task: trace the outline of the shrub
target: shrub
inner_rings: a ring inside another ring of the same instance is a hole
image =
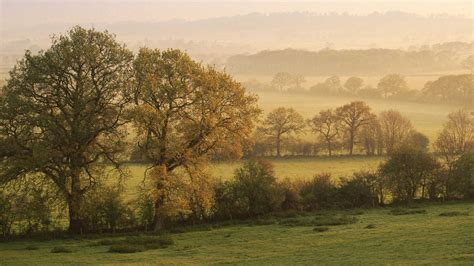
[[[369,207],[373,206],[377,201],[377,195],[373,193],[373,191],[369,185],[365,181],[361,176],[355,176],[351,179],[341,179],[341,184],[338,190],[338,199],[340,202],[341,207],[347,208],[364,207]]]
[[[300,195],[299,194],[298,185],[298,181],[292,181],[287,178],[278,184],[280,188],[283,198],[281,205],[281,209],[284,210],[298,210],[302,209],[302,199]]]
[[[434,177],[439,168],[439,164],[433,156],[426,151],[407,146],[403,146],[393,153],[387,161],[381,164],[380,169],[381,173],[387,177],[390,188],[395,201],[400,202],[409,202],[416,198],[421,189],[421,196],[424,197],[428,189],[427,185],[432,177]]]
[[[315,210],[325,208],[334,207],[335,205],[334,199],[337,194],[337,188],[333,182],[330,174],[321,174],[314,176],[312,180],[302,183],[300,190],[300,194],[306,210]]]
[[[82,208],[84,230],[91,232],[95,232],[110,231],[114,232],[118,229],[128,228],[133,226],[135,223],[135,219],[132,209],[123,201],[122,191],[118,188],[99,185],[96,189],[91,190],[86,194]]]
[[[454,197],[461,197],[469,199],[474,199],[474,152],[469,152],[464,154],[458,159],[454,162],[450,176],[446,183],[446,189],[449,196]]]
[[[284,199],[283,191],[276,181],[271,164],[266,161],[253,159],[246,162],[241,168],[237,169],[234,176],[234,180],[218,184],[215,188],[215,198],[214,217],[218,219],[247,218],[253,217],[271,212],[280,209],[282,203]]]
[[[152,196],[148,193],[142,188],[141,187],[140,196],[136,202],[137,216],[137,223],[147,231],[152,225],[154,220],[155,210],[154,204]]]
[[[250,217],[270,212],[279,209],[280,205],[283,200],[283,196],[277,184],[275,176],[274,177],[273,167],[270,162],[261,160],[248,160],[241,168],[236,171],[235,176],[234,191],[237,196],[240,203],[243,208],[244,215]]]
[[[234,192],[233,182],[229,181],[224,182],[217,183],[214,189],[214,198],[215,204],[214,206],[213,217],[218,220],[231,220],[240,216],[244,212],[240,208],[238,199]]]
[[[70,248],[62,246],[56,246],[58,247],[54,247],[51,251],[51,253],[71,253],[73,252]]]
[[[46,183],[36,184],[27,180],[18,180],[8,184],[0,189],[0,233],[4,238],[12,234],[13,224],[18,234],[31,234],[42,231],[47,231],[53,223],[53,206],[58,202],[55,202],[53,193],[56,192]],[[10,189],[9,185],[19,185],[20,189],[16,188]]]

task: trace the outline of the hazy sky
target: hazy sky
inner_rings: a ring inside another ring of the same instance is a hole
[[[0,11],[1,16],[0,26],[9,28],[51,23],[93,23],[137,21],[143,22],[148,21],[160,21],[174,19],[194,20],[215,17],[240,15],[255,12],[265,13],[302,11],[322,13],[333,12],[348,12],[352,14],[365,14],[377,11],[382,12],[390,10],[396,10],[426,15],[437,13],[447,13],[453,15],[473,16],[473,1],[459,0],[440,0],[436,1],[424,0],[368,0],[298,1],[242,0],[238,1],[232,0],[209,0],[205,1],[187,0],[164,1],[122,0],[117,1],[111,0],[1,0]]]

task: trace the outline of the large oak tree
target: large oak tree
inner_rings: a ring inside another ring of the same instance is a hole
[[[154,181],[154,201],[155,207],[154,228],[158,229],[162,228],[164,215],[160,210],[166,199],[162,193],[170,179],[177,176],[172,173],[178,168],[199,167],[200,162],[216,155],[240,155],[241,151],[250,135],[260,112],[257,106],[257,98],[246,93],[245,89],[228,75],[211,67],[205,67],[194,61],[186,54],[178,50],[168,50],[164,51],[147,49],[141,49],[134,63],[136,82],[136,107],[131,114],[138,139],[138,145],[151,163],[151,177]]]
[[[75,27],[65,35],[54,37],[50,48],[36,55],[27,52],[24,57],[14,68],[0,98],[0,129],[1,153],[0,182],[6,182],[26,176],[33,178],[44,178],[52,181],[63,195],[68,207],[69,217],[69,230],[74,233],[79,233],[82,229],[81,208],[84,194],[95,185],[103,174],[105,159],[109,162],[117,162],[117,156],[122,149],[123,132],[120,127],[126,122],[122,119],[128,101],[125,92],[131,81],[133,55],[109,33]]]

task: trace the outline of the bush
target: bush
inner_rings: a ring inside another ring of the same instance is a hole
[[[261,160],[249,160],[241,167],[235,173],[233,181],[218,184],[215,189],[215,206],[214,217],[221,219],[244,218],[253,217],[271,212],[280,209],[284,198],[283,192],[276,181],[273,171],[272,166],[269,162]]]
[[[135,225],[135,217],[133,212],[129,206],[124,202],[121,190],[118,188],[103,186],[99,186],[92,190],[85,196],[82,208],[83,220],[84,229],[89,232],[98,232],[109,231],[114,232],[118,229],[130,228]]]
[[[244,214],[250,216],[250,217],[274,211],[280,208],[280,205],[283,200],[283,196],[278,186],[277,185],[273,170],[273,167],[270,162],[261,160],[248,160],[241,168],[236,171],[235,176],[234,191],[238,198],[243,208]]]
[[[53,207],[56,203],[52,194],[55,193],[48,184],[41,183],[41,185],[32,183],[27,180],[19,180],[4,187],[0,191],[0,233],[4,238],[14,233],[12,229],[14,224],[17,234],[32,234],[43,231],[48,231],[53,223]],[[19,185],[20,189],[10,188],[9,185]]]
[[[417,149],[413,147],[403,146],[395,151],[386,162],[382,163],[380,167],[381,173],[386,176],[395,202],[410,202],[414,200],[421,190],[421,197],[423,198],[428,191],[430,181],[436,174],[439,168],[439,164],[433,156],[426,151]]]
[[[59,247],[54,247],[51,251],[51,253],[71,253],[73,252],[70,248],[62,246],[57,246]]]
[[[284,210],[301,210],[302,208],[302,199],[299,193],[298,185],[298,181],[292,181],[287,178],[282,181],[277,185],[279,186],[283,196],[283,200],[281,204],[281,209]]]
[[[448,195],[452,197],[460,197],[468,199],[474,199],[474,152],[470,152],[464,154],[458,159],[454,162],[450,176],[446,183],[446,187]]]
[[[302,198],[302,201],[306,210],[316,210],[333,207],[336,205],[334,200],[337,194],[337,187],[333,182],[330,174],[320,174],[313,177],[313,179],[307,182],[303,182],[300,189],[300,194]]]
[[[377,201],[377,196],[372,189],[364,179],[363,177],[359,176],[354,176],[354,178],[349,180],[347,179],[341,179],[341,184],[338,190],[338,198],[340,206],[345,208],[366,207],[372,207]]]

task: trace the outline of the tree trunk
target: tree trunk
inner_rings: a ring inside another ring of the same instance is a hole
[[[349,149],[350,147],[349,151],[350,149],[349,155],[353,156],[351,155],[353,155],[354,139],[354,134],[351,130],[350,134],[350,138]]]
[[[68,231],[73,234],[81,234],[83,229],[83,224],[81,215],[81,211],[82,195],[80,195],[79,191],[75,191],[73,190],[71,194],[70,193],[68,201],[69,215],[69,226]]]
[[[163,229],[163,216],[161,212],[161,208],[163,204],[163,202],[162,197],[157,197],[160,198],[156,200],[155,203],[155,209],[153,225],[153,230],[155,231],[159,231]]]
[[[164,180],[166,179],[168,171],[164,165],[160,165],[162,166],[157,166],[157,167],[154,178],[155,178],[155,182],[156,196],[154,204],[155,211],[153,221],[153,230],[156,231],[163,229],[164,221],[163,216],[164,218],[164,214],[162,212],[162,207],[165,201],[164,188],[165,190],[165,184]]]
[[[281,149],[280,151],[281,145],[281,137],[279,136],[277,136],[276,145],[277,153],[277,157],[281,157]]]
[[[328,143],[328,149],[329,157],[333,156],[332,155],[332,148],[330,140]]]
[[[68,231],[73,234],[81,234],[83,230],[83,223],[81,211],[82,200],[83,194],[81,190],[80,170],[76,170],[72,172],[71,181],[71,192],[69,193],[67,201],[69,210],[69,226]]]

